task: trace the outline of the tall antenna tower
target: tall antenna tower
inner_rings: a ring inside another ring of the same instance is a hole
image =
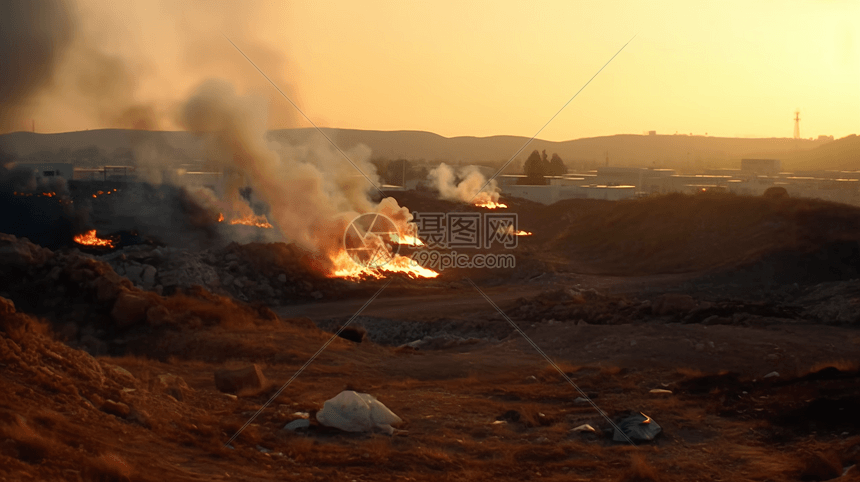
[[[795,118],[794,135],[794,139],[800,139],[800,130],[799,125],[800,119],[799,115],[799,111],[798,109],[795,113]]]

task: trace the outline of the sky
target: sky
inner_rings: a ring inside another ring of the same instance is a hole
[[[152,1],[108,2],[100,0],[80,0],[75,4],[87,42],[124,60],[135,82],[128,95],[153,107],[159,120],[153,128],[178,129],[175,111],[200,83],[213,76],[233,82],[240,92],[262,96],[269,101],[271,128],[311,126],[221,34],[229,36],[318,126],[378,130],[424,130],[447,136],[517,135],[558,141],[615,134],[641,134],[646,131],[729,137],[792,137],[795,111],[800,110],[802,138],[830,135],[840,138],[860,130],[860,1],[615,1],[459,2],[362,1],[250,2]],[[118,126],[107,117],[87,114],[85,101],[68,102],[59,90],[43,96],[30,113],[42,133]],[[546,127],[542,128],[626,42],[631,41]]]

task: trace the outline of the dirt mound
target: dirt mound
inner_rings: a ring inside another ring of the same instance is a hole
[[[860,208],[817,200],[803,199],[774,199],[717,194],[684,195],[672,194],[630,201],[600,202],[581,200],[562,201],[551,206],[543,215],[564,220],[568,225],[548,243],[549,250],[568,260],[572,268],[584,272],[624,275],[691,272],[724,267],[752,264],[766,255],[781,252],[789,256],[812,253],[830,244],[857,242],[860,238]]]

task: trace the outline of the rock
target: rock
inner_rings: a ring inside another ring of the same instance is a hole
[[[234,279],[232,275],[226,274],[221,280],[221,285],[225,287],[229,287],[232,286]]]
[[[121,378],[125,378],[127,382],[133,383],[135,378],[129,371],[119,366],[111,365],[106,366],[116,374],[120,376]]]
[[[284,430],[288,430],[293,431],[300,429],[307,429],[310,425],[310,421],[307,419],[298,419],[290,422],[283,427]]]
[[[366,330],[363,326],[358,325],[348,326],[338,333],[340,337],[356,343],[361,343],[365,338],[367,334]]]
[[[108,276],[101,276],[95,280],[94,284],[95,284],[96,297],[99,302],[108,303],[113,303],[124,288],[119,278],[113,279]]]
[[[108,399],[103,402],[101,406],[101,410],[107,413],[120,417],[125,417],[129,415],[131,411],[129,406],[124,403],[120,402],[116,402],[112,400]]]
[[[584,405],[589,403],[588,399],[587,399],[583,397],[578,397],[573,400],[574,404],[579,405]]]
[[[150,265],[143,265],[142,280],[143,286],[147,289],[151,289],[155,284],[155,279],[157,271],[155,267]]]
[[[162,305],[156,305],[149,308],[146,313],[146,322],[151,326],[159,326],[173,323],[173,317],[167,308]]]
[[[107,343],[99,339],[92,335],[83,335],[80,340],[80,343],[87,353],[95,357],[98,356],[104,356],[108,354]]]
[[[164,287],[172,287],[180,285],[183,272],[180,270],[171,270],[167,271],[163,271],[158,273],[158,277],[161,285]]]
[[[672,394],[673,392],[669,390],[663,389],[651,389],[649,392],[649,393],[654,394]]]
[[[829,480],[834,480],[843,477],[843,468],[838,454],[833,451],[821,452],[817,451],[813,452],[809,451],[801,455],[800,460],[800,480],[822,481]]]
[[[781,375],[778,372],[774,371],[767,374],[763,377],[764,379],[778,377]]]
[[[9,315],[16,313],[16,308],[15,310],[14,302],[4,297],[0,297],[0,314]]]
[[[696,307],[696,301],[689,295],[673,293],[666,293],[656,299],[652,307],[652,313],[656,315],[661,316],[672,314],[686,313],[692,310]]]
[[[325,296],[319,291],[313,291],[313,292],[309,294],[315,299],[318,300],[323,298]]]
[[[613,441],[618,442],[627,442],[628,437],[632,442],[646,442],[654,440],[662,431],[661,427],[649,417],[641,413],[635,413],[616,422],[617,429],[613,432]]]
[[[267,383],[265,378],[259,366],[255,364],[250,366],[234,370],[226,369],[217,370],[214,374],[214,378],[216,387],[221,392],[245,395],[250,395],[259,393],[266,387]]]
[[[118,297],[111,312],[111,316],[115,322],[120,327],[128,327],[142,322],[147,319],[147,313],[152,304],[150,300],[144,296],[128,291],[123,291]]]
[[[279,275],[278,276],[277,278],[280,283],[286,283],[287,281],[287,276],[283,273]]]
[[[589,424],[582,424],[570,430],[573,432],[596,432],[596,429]]]
[[[233,253],[230,253],[226,255],[224,259],[227,262],[229,262],[238,260],[238,256],[237,255]]]
[[[389,434],[394,434],[393,424],[402,423],[401,419],[370,394],[362,393],[347,390],[341,392],[333,398],[325,402],[323,409],[316,413],[317,419],[322,425],[339,429],[350,432],[363,432],[379,430]]]
[[[143,266],[137,265],[131,265],[126,268],[126,277],[135,284],[138,284],[142,282],[141,276],[144,270]]]
[[[178,401],[182,401],[187,393],[194,392],[181,377],[169,373],[165,374],[158,375],[156,385],[158,388]]]

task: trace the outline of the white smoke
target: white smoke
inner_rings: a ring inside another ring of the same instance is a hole
[[[496,202],[499,198],[499,192],[495,178],[488,185],[486,177],[482,174],[477,166],[472,165],[460,168],[456,175],[453,168],[442,162],[438,167],[428,172],[428,178],[439,193],[441,199],[464,202],[474,202],[474,203],[491,201]]]
[[[405,207],[400,207],[394,199],[387,198],[378,204],[369,199],[371,184],[323,138],[315,144],[300,146],[279,145],[265,140],[267,111],[264,99],[240,96],[227,81],[211,80],[202,84],[182,108],[182,122],[189,130],[206,134],[209,142],[210,158],[226,171],[231,170],[239,174],[235,186],[225,186],[225,192],[238,192],[239,183],[251,185],[255,195],[270,206],[269,220],[288,240],[332,260],[342,246],[345,227],[360,213],[382,212],[397,222],[407,223],[412,216]],[[376,185],[380,185],[374,166],[369,162],[370,150],[363,145],[344,152]],[[229,200],[235,211],[250,209],[239,196]]]

